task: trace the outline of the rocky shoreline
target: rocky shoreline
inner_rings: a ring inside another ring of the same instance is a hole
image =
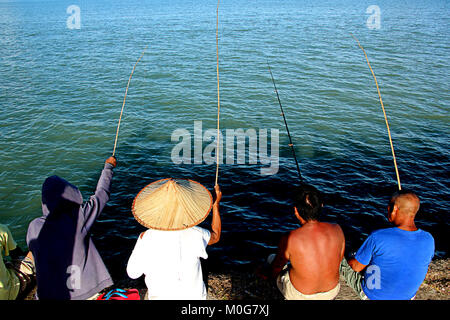
[[[229,272],[231,273],[224,273],[210,274],[208,278],[208,300],[284,300],[275,284],[266,280],[263,280],[255,275],[255,273]],[[448,259],[441,259],[432,261],[425,279],[418,291],[416,296],[416,300],[450,300],[450,258]],[[345,281],[340,277],[341,290],[335,300],[359,300],[354,291],[346,285]]]
[[[274,283],[260,278],[255,272],[246,271],[230,271],[226,272],[209,272],[207,276],[208,300],[284,300]],[[416,300],[450,300],[450,258],[433,260],[429,267],[427,275],[416,296]],[[144,298],[146,291],[145,283],[142,277],[137,280],[128,279],[117,281],[114,287],[121,288],[135,288],[139,290],[142,299]],[[336,300],[360,300],[352,289],[346,285],[345,281],[341,278],[341,288]],[[26,300],[34,300],[35,288],[23,299]]]

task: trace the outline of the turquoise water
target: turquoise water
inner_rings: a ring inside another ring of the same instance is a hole
[[[297,227],[290,204],[289,191],[296,182],[296,171],[266,62],[270,62],[287,118],[304,178],[327,194],[325,220],[339,223],[344,229],[349,250],[357,249],[366,236],[375,229],[388,226],[385,213],[389,195],[398,188],[385,124],[374,81],[361,51],[349,32],[357,36],[364,47],[377,77],[390,124],[403,188],[414,189],[423,201],[417,224],[435,236],[437,256],[448,256],[449,151],[449,87],[450,13],[448,1],[376,1],[381,10],[381,29],[369,29],[366,24],[370,1],[240,1],[221,1],[219,32],[221,102],[221,129],[280,129],[280,169],[275,176],[260,176],[261,164],[221,165],[219,182],[224,194],[222,207],[223,233],[221,243],[209,249],[211,265],[247,265],[260,260],[275,248],[281,233]],[[184,128],[193,134],[194,120],[201,120],[205,130],[216,126],[216,1],[123,1],[0,1],[0,191],[1,223],[9,225],[18,243],[24,247],[28,223],[40,214],[40,188],[46,177],[56,173],[77,185],[86,198],[93,192],[104,161],[112,153],[117,123],[128,78],[134,64],[144,48],[150,46],[133,75],[122,121],[117,152],[118,161],[110,202],[93,230],[95,241],[112,271],[121,274],[137,235],[142,230],[130,213],[131,202],[142,187],[157,179],[173,176],[193,178],[213,190],[215,165],[173,164],[170,154],[176,143],[171,141],[172,131]],[[80,7],[81,29],[67,29],[67,8],[74,3]]]

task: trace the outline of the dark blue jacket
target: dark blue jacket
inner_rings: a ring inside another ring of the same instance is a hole
[[[109,199],[110,187],[113,173],[111,164],[105,164],[94,195],[90,197],[88,201],[84,203],[81,193],[78,188],[58,176],[53,176],[46,179],[42,187],[42,206],[43,216],[35,219],[30,223],[27,234],[27,244],[35,259],[37,282],[37,299],[68,300],[83,300],[90,297],[113,284],[111,277],[104,263],[91,238],[89,231]]]

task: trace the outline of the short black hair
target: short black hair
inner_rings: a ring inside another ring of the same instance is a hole
[[[311,185],[303,184],[295,189],[294,200],[294,204],[297,209],[300,216],[307,221],[318,220],[320,214],[322,210],[323,202],[323,198],[321,192]]]

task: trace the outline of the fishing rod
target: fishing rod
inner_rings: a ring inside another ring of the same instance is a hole
[[[219,184],[218,183],[219,163],[219,158],[220,152],[219,154],[220,138],[220,94],[219,73],[219,58],[218,37],[218,32],[219,14],[219,10],[220,0],[218,0],[217,6],[216,19],[216,49],[217,63],[216,67],[217,79],[217,105],[218,103],[217,112],[217,138],[216,155],[216,166],[215,185]]]
[[[291,148],[292,152],[296,165],[299,177],[301,182],[303,182],[303,179],[301,174],[300,169],[295,152],[294,146],[292,140],[288,126],[283,108],[280,99],[278,92],[273,75],[268,60],[267,63],[268,67],[271,77],[277,97],[283,118],[288,135],[289,139],[289,145]]]
[[[121,124],[121,120],[124,108],[128,90],[130,83],[132,77],[136,67],[138,63],[144,55],[146,50],[147,50],[148,46],[146,46],[146,47],[137,61],[134,66],[130,75],[126,89],[122,107],[120,115],[116,133],[114,147],[112,156],[115,156],[115,154],[117,143],[120,125]]]
[[[395,170],[397,178],[398,186],[399,190],[401,190],[401,185],[399,173],[397,165],[395,153],[391,135],[388,121],[386,113],[381,96],[381,95],[376,77],[368,59],[367,55],[364,49],[357,38],[351,33],[350,34],[356,41],[363,52],[365,56],[368,65],[374,78],[379,98],[383,112],[387,129],[392,153]]]

